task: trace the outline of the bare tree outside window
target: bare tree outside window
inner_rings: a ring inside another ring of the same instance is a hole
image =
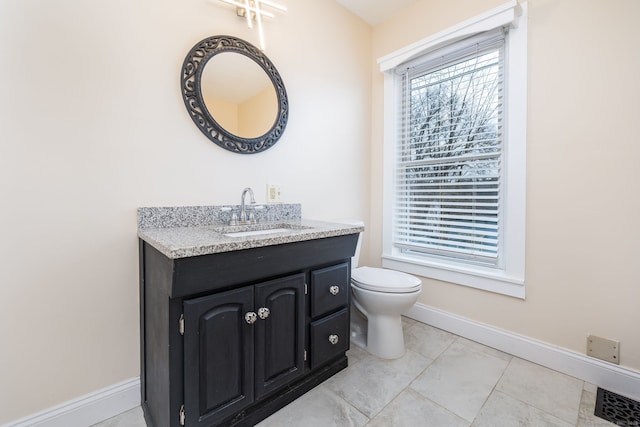
[[[396,243],[405,250],[464,258],[486,263],[496,264],[499,251],[500,209],[500,166],[502,150],[502,126],[503,74],[501,61],[502,49],[494,47],[415,75],[409,74],[405,81],[403,137],[399,152],[397,182]]]

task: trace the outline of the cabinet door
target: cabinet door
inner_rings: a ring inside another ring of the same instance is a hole
[[[186,426],[213,425],[234,414],[254,401],[253,381],[254,371],[254,326],[245,322],[245,313],[253,311],[253,286],[184,301],[185,330],[184,337],[184,378]]]
[[[305,322],[304,295],[305,275],[303,273],[255,285],[255,311],[259,314],[259,318],[255,324],[256,339],[255,344],[256,350],[255,390],[257,399],[279,388],[302,374],[304,369],[304,345],[305,333],[304,328]],[[264,319],[260,317],[261,308],[267,308],[268,316]]]

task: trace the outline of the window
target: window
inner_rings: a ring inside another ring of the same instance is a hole
[[[385,76],[385,165],[383,266],[429,277],[524,298],[524,254],[526,98],[526,3],[522,8],[513,1],[451,29],[380,60]]]

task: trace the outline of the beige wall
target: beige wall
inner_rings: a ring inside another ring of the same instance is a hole
[[[204,102],[208,110],[213,116],[220,126],[229,132],[236,135],[244,135],[238,132],[238,105],[234,103],[214,98],[215,97],[208,97],[203,93]]]
[[[290,11],[265,23],[268,56],[278,68],[289,94],[290,119],[283,137],[272,149],[256,155],[238,155],[222,150],[204,137],[189,118],[180,95],[179,78],[182,61],[195,42],[214,34],[232,34],[257,44],[257,37],[233,11],[217,1],[193,0],[120,0],[98,1],[72,0],[3,0],[0,4],[0,240],[0,320],[0,425],[139,375],[138,280],[135,208],[141,206],[219,204],[238,203],[244,186],[253,186],[259,203],[265,201],[266,183],[281,184],[285,201],[301,202],[305,217],[327,219],[345,217],[368,218],[370,111],[370,28],[330,0],[280,0]]]
[[[238,109],[239,125],[239,131],[238,135],[253,137],[265,134],[273,125],[278,115],[278,102],[274,101],[277,96],[272,88],[267,88],[259,93],[240,104]]]
[[[203,93],[204,102],[208,109],[220,126],[230,133],[246,138],[254,138],[267,133],[272,127],[278,116],[278,109],[279,105],[273,87],[268,87],[240,104],[225,101]]]
[[[638,51],[640,4],[637,0],[597,1],[567,0],[529,0],[529,77],[528,88],[526,301],[427,279],[419,302],[436,308],[583,354],[588,333],[619,340],[621,365],[640,371],[640,340],[637,332],[640,321],[640,227],[637,220],[640,207],[638,114],[640,55]],[[373,60],[503,3],[503,0],[423,0],[373,30]],[[381,244],[381,216],[382,76],[375,64],[373,72],[372,153],[372,201],[369,254],[372,262],[380,264]]]

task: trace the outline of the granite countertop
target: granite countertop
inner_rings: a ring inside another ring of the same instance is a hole
[[[283,211],[274,213],[268,209],[258,215],[258,224],[243,226],[231,226],[221,220],[225,213],[234,212],[235,206],[212,207],[148,208],[138,208],[138,237],[152,246],[168,257],[174,259],[261,247],[352,234],[364,231],[364,227],[356,225],[302,219],[298,217],[300,212],[299,205],[282,205],[277,207]],[[274,229],[286,229],[286,231],[247,236],[231,237],[224,234],[238,232]],[[288,210],[288,206],[293,206],[293,211]],[[264,221],[261,217],[270,219]]]

